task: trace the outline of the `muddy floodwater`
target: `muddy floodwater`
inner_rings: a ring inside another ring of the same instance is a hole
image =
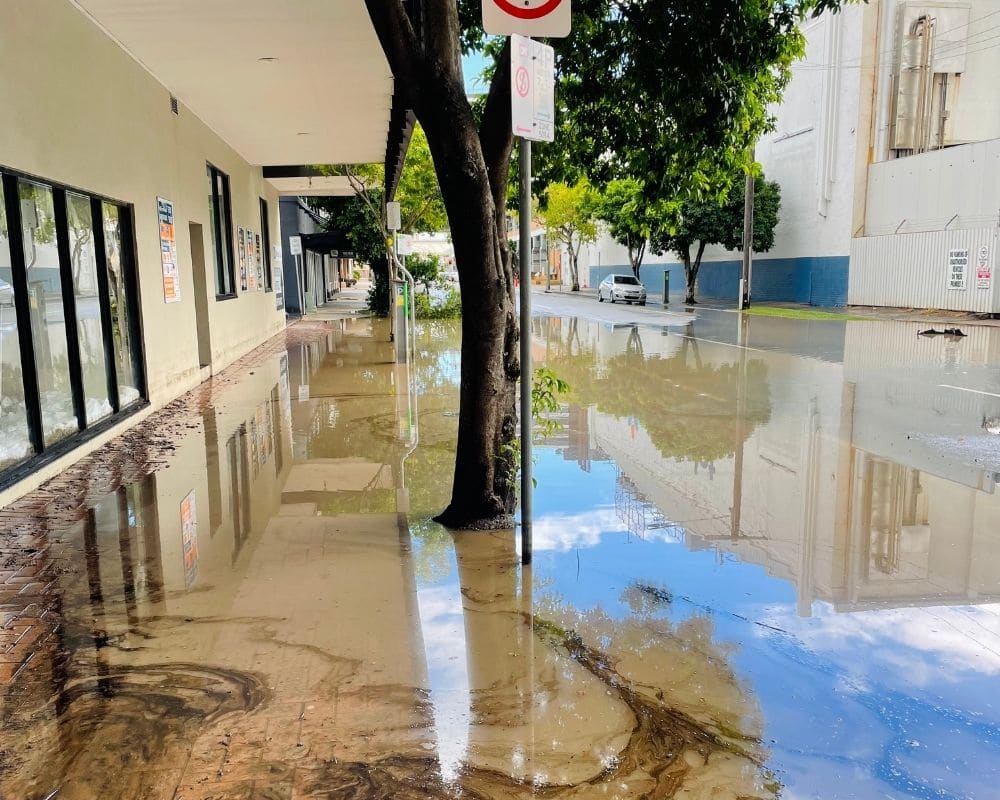
[[[917,338],[918,325],[872,321],[811,322],[704,313],[671,325],[645,326],[552,316],[537,317],[531,331],[534,356],[570,384],[556,434],[537,448],[533,567],[521,568],[517,532],[451,533],[429,521],[448,501],[457,418],[458,326],[444,321],[421,325],[415,369],[395,366],[382,323],[360,318],[306,324],[164,413],[75,475],[4,513],[0,545],[0,797],[4,800],[331,798],[681,798],[685,800],[1000,799],[1000,328],[967,328],[968,337]]]

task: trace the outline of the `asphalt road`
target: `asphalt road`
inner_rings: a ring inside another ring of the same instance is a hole
[[[662,326],[685,325],[702,310],[687,309],[678,302],[667,311],[658,300],[651,297],[646,306],[630,305],[623,303],[598,302],[596,293],[582,293],[533,291],[531,300],[533,312],[539,314],[576,316],[616,325],[639,324]],[[716,311],[712,313],[726,313]]]

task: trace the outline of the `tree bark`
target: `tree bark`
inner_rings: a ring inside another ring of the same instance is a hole
[[[571,291],[576,292],[580,291],[579,273],[578,264],[579,244],[576,249],[569,248],[571,276],[571,283],[572,281]]]
[[[693,263],[690,257],[689,250],[689,245],[684,252],[684,260],[687,292],[685,302],[689,304],[696,304],[695,294],[696,282],[702,258],[706,245],[706,241],[699,241],[697,253]]]
[[[499,124],[509,111],[509,59],[501,58],[484,110],[482,134],[477,130],[463,84],[458,43],[458,19],[454,0],[426,0],[424,6],[426,42],[419,42],[399,0],[366,0],[368,11],[399,88],[405,92],[427,136],[450,225],[463,304],[460,403],[457,450],[451,502],[436,520],[451,528],[510,528],[516,496],[516,456],[508,447],[514,438],[516,425],[517,379],[519,374],[518,335],[512,280],[513,276],[505,222],[506,183],[513,142],[509,124]]]

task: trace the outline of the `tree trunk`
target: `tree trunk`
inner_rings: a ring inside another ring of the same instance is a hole
[[[458,45],[459,23],[454,0],[425,0],[422,37],[417,35],[399,0],[366,0],[369,14],[396,81],[397,91],[404,91],[427,136],[450,226],[462,296],[461,386],[457,450],[451,502],[436,520],[451,528],[511,528],[516,497],[517,458],[511,447],[516,430],[517,382],[519,374],[518,329],[512,281],[513,275],[504,221],[504,200],[513,140],[509,123],[509,39],[499,60],[483,114],[481,132],[477,129],[464,87]]]
[[[570,259],[570,266],[572,286],[571,291],[576,292],[580,292],[580,287],[578,271],[578,253],[571,250],[569,251]]]
[[[687,288],[687,294],[685,302],[689,304],[696,304],[695,291],[697,278],[702,258],[706,245],[705,241],[699,241],[697,253],[693,263],[690,258],[690,255],[686,252],[684,260]]]

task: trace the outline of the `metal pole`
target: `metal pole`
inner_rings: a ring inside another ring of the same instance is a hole
[[[753,205],[754,201],[755,183],[754,174],[751,172],[746,175],[745,184],[744,225],[742,248],[742,268],[740,286],[740,309],[746,309],[750,307],[751,293],[750,289],[752,269]]]
[[[531,141],[521,138],[519,149],[520,170],[519,191],[519,254],[520,308],[520,381],[521,385],[520,404],[521,436],[521,536],[522,564],[530,564],[532,556],[531,530],[532,512],[532,459],[531,444],[532,422],[531,404],[532,370],[530,342],[530,327],[531,311],[530,307],[531,219]]]

